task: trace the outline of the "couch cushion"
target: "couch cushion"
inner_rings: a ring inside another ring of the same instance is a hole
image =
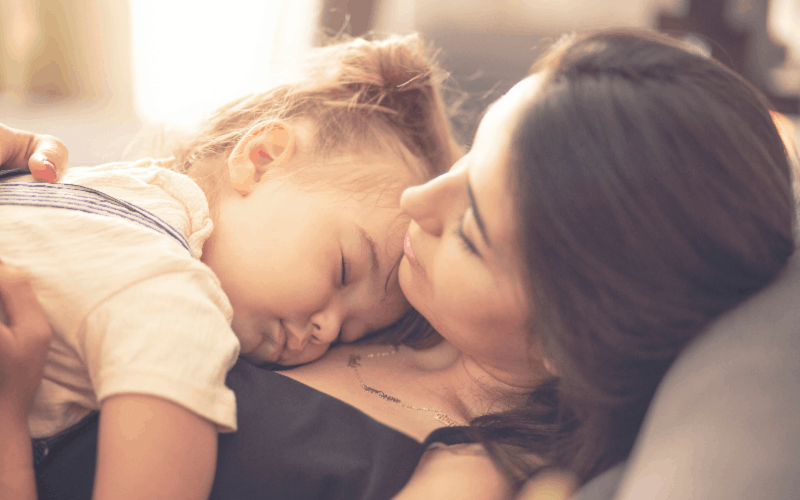
[[[616,498],[622,500],[660,499],[749,500],[755,498],[797,498],[800,482],[797,465],[800,461],[800,260],[796,253],[776,281],[736,309],[721,317],[678,358],[667,374],[656,395],[630,458]]]

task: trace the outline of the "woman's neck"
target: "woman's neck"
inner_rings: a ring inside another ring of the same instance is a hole
[[[424,351],[413,351],[408,355],[413,362],[412,369],[421,374],[422,377],[438,381],[442,396],[460,407],[460,412],[467,421],[475,417],[507,410],[520,406],[537,385],[544,381],[545,376],[526,374],[523,380],[517,373],[509,373],[498,369],[492,364],[470,356],[460,351],[447,341],[443,341],[439,345]]]
[[[473,417],[505,410],[521,405],[533,387],[517,387],[497,378],[480,363],[463,354],[446,341],[432,348],[418,351],[403,346],[397,350],[392,346],[376,345],[350,345],[337,347],[319,361],[282,373],[359,409],[381,422],[421,441],[431,431],[452,421],[465,426]],[[445,418],[436,417],[440,412]]]

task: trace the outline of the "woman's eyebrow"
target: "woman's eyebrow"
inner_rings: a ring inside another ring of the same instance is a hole
[[[471,209],[472,209],[475,220],[482,236],[488,248],[492,246],[487,235],[484,224],[476,203],[473,192],[470,185],[468,181],[466,185]]]

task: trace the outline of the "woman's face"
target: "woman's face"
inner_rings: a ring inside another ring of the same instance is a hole
[[[512,133],[521,108],[532,96],[539,81],[533,77],[522,81],[491,107],[481,122],[472,149],[447,173],[423,185],[407,189],[401,197],[401,208],[413,219],[405,241],[405,256],[399,270],[400,284],[410,303],[427,318],[444,337],[463,352],[511,373],[530,365],[531,343],[529,328],[532,313],[523,283],[524,267],[517,241],[509,169],[509,151]]]

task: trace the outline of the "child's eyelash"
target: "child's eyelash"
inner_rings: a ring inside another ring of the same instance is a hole
[[[468,239],[463,231],[463,225],[464,215],[462,215],[455,233],[463,248],[469,252],[474,255],[479,256],[479,254],[477,250],[470,240]]]
[[[341,276],[342,276],[341,280],[341,284],[344,286],[346,283],[346,262],[343,254],[342,253],[341,264]]]

